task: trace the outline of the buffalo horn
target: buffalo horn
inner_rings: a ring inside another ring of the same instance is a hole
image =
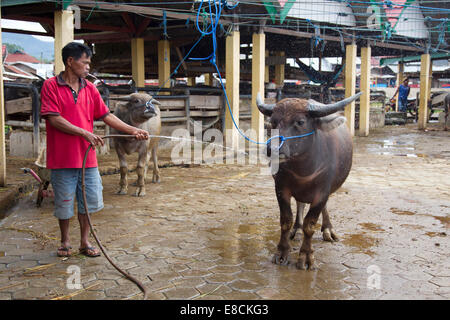
[[[260,93],[259,92],[257,93],[256,102],[257,106],[260,112],[264,114],[264,115],[271,116],[273,109],[275,106],[275,104],[266,104],[262,101]]]
[[[150,102],[153,104],[160,105],[162,104],[157,100],[152,98]]]
[[[336,112],[343,109],[344,107],[358,98],[363,94],[363,92],[359,92],[359,93],[340,101],[333,104],[322,104],[313,100],[312,99],[308,100],[308,105],[307,110],[310,116],[315,117],[322,117]]]

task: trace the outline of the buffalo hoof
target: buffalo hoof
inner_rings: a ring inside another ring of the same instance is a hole
[[[332,229],[330,228],[325,228],[323,232],[323,239],[324,241],[335,242],[339,241],[339,239]]]
[[[122,189],[122,188],[115,194],[122,195],[126,195],[127,193],[127,189]]]
[[[300,230],[299,234],[302,235],[303,235],[303,233],[302,228],[294,228],[290,233],[290,237],[289,235],[290,240],[294,240],[296,235],[299,230]]]
[[[140,197],[144,197],[146,194],[145,190],[139,189],[137,189],[133,195],[133,196]]]
[[[152,182],[153,183],[160,183],[160,176],[158,175],[153,175]]]
[[[283,255],[279,253],[278,253],[274,255],[272,259],[272,263],[279,265],[284,265],[282,266],[288,265],[289,262],[288,255]]]
[[[315,270],[316,268],[315,263],[315,259],[313,254],[311,253],[307,254],[309,253],[300,252],[298,260],[296,264],[297,269],[304,270]]]

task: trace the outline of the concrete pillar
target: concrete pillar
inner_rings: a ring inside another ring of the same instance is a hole
[[[162,86],[164,88],[170,88],[170,78],[169,80],[170,74],[170,44],[168,40],[159,40],[158,43],[158,70],[159,86]]]
[[[275,82],[278,88],[279,87],[283,87],[285,78],[285,64],[279,64],[275,65]],[[283,57],[285,56],[285,52],[283,51],[277,51],[275,55],[278,56]]]
[[[430,54],[423,54],[421,57],[420,85],[420,101],[419,106],[418,129],[426,129],[427,125],[428,111],[428,101],[430,96],[429,87],[429,81],[430,65],[431,61],[430,58]]]
[[[264,99],[264,83],[265,75],[264,77],[265,65],[265,33],[254,33],[252,41],[253,42],[252,55],[252,100],[251,109],[251,128],[256,134],[256,140],[260,142],[264,142],[264,115],[261,113],[259,111],[256,104],[256,97],[259,92]]]
[[[345,76],[345,98],[350,97],[356,93],[356,62],[357,48],[356,44],[351,44],[346,46],[346,53]],[[345,114],[350,132],[352,136],[354,135],[355,119],[355,102],[353,102],[345,107]]]
[[[55,40],[54,45],[55,71],[55,75],[57,75],[62,71],[64,71],[64,64],[62,60],[61,52],[63,47],[70,42],[74,41],[74,33],[73,12],[71,11],[64,10],[60,11],[56,11],[54,14],[54,18]]]
[[[5,112],[4,101],[3,78],[3,59],[1,51],[0,54],[0,187],[6,187],[6,157],[5,136]],[[1,9],[0,12],[0,44],[2,44],[1,33]]]
[[[397,87],[398,87],[403,83],[404,77],[404,64],[403,62],[399,62],[398,65],[397,83]],[[396,110],[394,111],[398,111],[399,101],[398,97],[396,100]]]
[[[370,107],[370,81],[371,59],[371,47],[362,47],[361,50],[361,70],[360,85],[360,89],[363,93],[360,99],[359,127],[359,136],[369,136]]]
[[[131,47],[132,69],[132,77],[135,82],[137,87],[145,87],[145,65],[144,42],[144,38],[132,38],[131,41]]]
[[[239,91],[240,69],[240,35],[239,31],[233,31],[226,39],[226,92],[228,99],[230,108],[237,126],[239,126]],[[225,128],[226,146],[232,148],[238,148],[239,134],[233,123],[228,106],[226,106],[225,115]]]

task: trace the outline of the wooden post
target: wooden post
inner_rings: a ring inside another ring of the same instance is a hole
[[[346,46],[346,54],[345,77],[345,98],[350,97],[356,93],[356,60],[357,48],[356,44],[351,44]],[[345,114],[350,132],[352,136],[354,135],[355,119],[355,102],[353,102],[345,107]]]
[[[285,78],[285,64],[279,64],[275,65],[275,82],[278,88],[279,87],[283,87]],[[285,52],[281,51],[277,51],[279,52],[276,52],[276,56],[284,57],[285,56]]]
[[[398,87],[403,83],[404,77],[404,64],[403,62],[399,62],[398,65],[397,83],[397,87]],[[397,96],[396,103],[395,111],[398,111],[399,101],[398,97]]]
[[[239,126],[239,92],[240,70],[240,31],[233,31],[226,39],[226,92],[230,108],[237,126]],[[230,148],[238,148],[239,139],[239,133],[233,123],[230,112],[227,105],[225,105],[225,128],[226,146]]]
[[[145,65],[144,42],[144,38],[132,38],[131,41],[131,48],[132,70],[132,77],[135,82],[137,87],[145,87]]]
[[[187,81],[187,85],[190,86],[195,86],[196,82],[196,78],[195,76],[193,77],[188,77]]]
[[[170,44],[168,40],[159,40],[158,43],[158,70],[159,86],[165,88],[170,88],[170,78],[169,80],[170,74]]]
[[[428,92],[428,99],[431,100],[431,96],[432,82],[432,61],[430,61],[429,74]]]
[[[421,57],[420,85],[420,102],[419,106],[418,129],[426,129],[427,125],[428,111],[429,89],[429,79],[430,65],[431,61],[430,58],[430,54],[423,54]]]
[[[252,55],[252,100],[251,109],[252,107],[251,116],[251,128],[256,134],[256,140],[263,143],[264,137],[264,115],[261,113],[259,111],[256,104],[256,97],[259,92],[261,96],[264,100],[264,83],[265,75],[264,77],[265,65],[265,33],[254,33],[252,41],[253,42]]]
[[[74,41],[74,33],[73,12],[71,11],[63,10],[61,11],[56,11],[54,14],[54,27],[55,31],[54,54],[55,64],[54,68],[55,72],[55,75],[57,75],[65,69],[61,54],[64,46],[70,42]]]
[[[204,74],[204,78],[205,80],[204,84],[208,86],[213,86],[214,82],[213,83],[214,78],[212,73],[206,73],[208,74]]]
[[[270,83],[270,74],[269,65],[265,64],[265,83]],[[265,58],[268,58],[270,54],[269,51],[270,50],[265,50]]]
[[[363,93],[360,99],[359,127],[359,136],[369,136],[370,108],[370,81],[371,59],[371,47],[362,47],[361,50],[361,72],[360,89]]]
[[[3,61],[2,52],[0,52],[0,187],[6,187],[6,157],[5,136],[5,112],[4,101],[3,78]],[[2,44],[1,33],[1,9],[0,12],[0,44]]]

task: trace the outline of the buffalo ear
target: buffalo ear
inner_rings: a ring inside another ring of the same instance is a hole
[[[347,119],[343,116],[335,113],[330,115],[318,118],[315,118],[316,123],[319,129],[326,132],[331,131],[337,128],[346,123]]]

